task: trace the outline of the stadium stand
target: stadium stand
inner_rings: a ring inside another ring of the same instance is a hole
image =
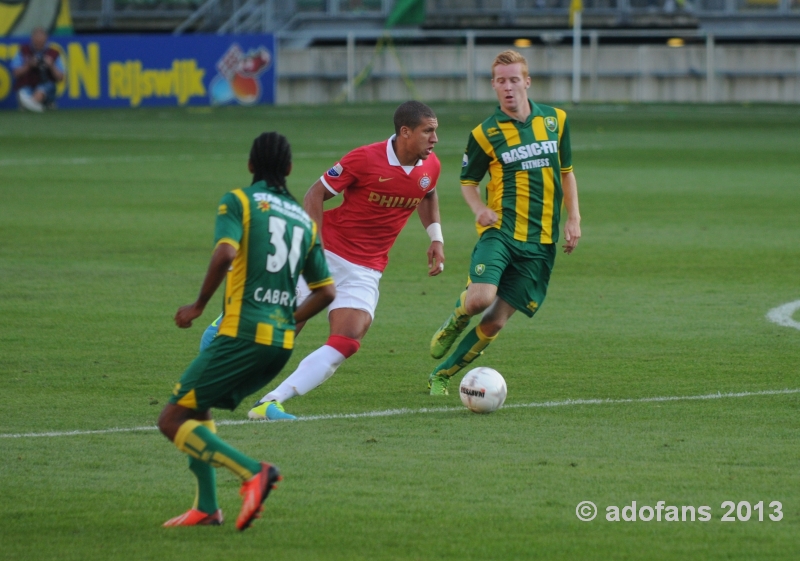
[[[534,61],[532,75],[538,96],[553,100],[653,102],[736,102],[748,100],[800,103],[800,0],[581,0],[513,0],[72,0],[73,19],[78,32],[152,31],[179,34],[202,32],[223,34],[274,33],[280,53],[277,102],[312,103],[385,101],[409,97],[443,100],[480,100],[492,98],[486,75],[487,61],[498,45],[520,44]],[[580,4],[582,27],[577,34],[569,27],[573,2]]]
[[[564,28],[568,25],[573,0],[111,0],[72,0],[71,4],[76,30],[83,32],[126,30],[192,32],[284,32],[341,29],[380,29],[385,27],[394,10],[400,5],[424,2],[424,24],[415,26],[430,29]],[[766,33],[800,27],[800,0],[582,0],[583,26],[601,29],[618,28],[669,28],[686,27],[757,31]]]

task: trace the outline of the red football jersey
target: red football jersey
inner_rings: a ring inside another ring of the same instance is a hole
[[[433,152],[426,160],[419,160],[415,166],[401,166],[392,146],[393,135],[389,140],[360,147],[350,152],[322,176],[321,180],[328,190],[335,194],[343,193],[344,200],[339,207],[325,211],[323,215],[322,237],[325,248],[350,262],[382,272],[388,263],[388,252],[410,216],[425,195],[436,187],[440,172],[440,162]]]

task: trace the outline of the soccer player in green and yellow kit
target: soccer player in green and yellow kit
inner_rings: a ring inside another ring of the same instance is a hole
[[[292,353],[296,322],[305,321],[325,308],[336,295],[321,245],[317,225],[287,191],[285,178],[291,170],[291,149],[285,137],[273,131],[256,137],[250,153],[249,167],[254,179],[249,187],[234,190],[223,197],[218,208],[215,231],[215,249],[198,297],[194,303],[180,308],[174,319],[179,328],[188,328],[199,315],[225,278],[224,316],[217,337],[196,358],[185,371],[158,420],[159,429],[180,450],[189,455],[189,468],[197,479],[197,497],[189,511],[166,522],[166,526],[220,525],[223,520],[216,493],[216,467],[225,467],[241,479],[243,503],[236,525],[239,530],[245,530],[259,514],[270,491],[281,478],[275,466],[252,459],[218,438],[210,412],[211,407],[233,410],[247,396],[260,389],[279,373]],[[313,292],[300,306],[295,307],[296,287],[301,272]]]
[[[430,395],[447,395],[451,377],[476,359],[496,337],[512,314],[518,310],[530,317],[534,315],[544,300],[556,252],[555,245],[558,241],[562,199],[568,215],[564,228],[564,251],[569,254],[574,250],[581,235],[577,185],[573,171],[568,120],[564,111],[530,101],[526,94],[531,82],[526,60],[520,53],[508,50],[499,54],[492,65],[492,86],[500,103],[495,113],[471,132],[463,160],[461,182],[463,196],[475,215],[480,238],[472,252],[467,289],[460,295],[454,311],[431,339],[431,355],[442,359],[468,325],[472,316],[484,312],[479,325],[466,334],[454,352],[428,376]],[[490,176],[485,204],[481,198],[478,186],[488,170]]]

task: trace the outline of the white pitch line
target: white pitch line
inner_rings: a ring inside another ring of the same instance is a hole
[[[504,405],[504,408],[545,408],[582,405],[604,405],[663,402],[691,401],[778,395],[787,395],[800,393],[800,389],[768,390],[753,392],[719,393],[691,396],[669,396],[638,398],[608,399],[571,399],[555,401],[510,404]],[[357,413],[327,414],[298,417],[296,421],[308,421],[350,419],[371,418],[404,415],[464,411],[464,407],[433,407],[414,409],[405,408]],[[96,430],[80,430],[56,432],[6,434],[0,434],[0,438],[56,437],[148,431],[157,431],[157,426],[141,426],[139,427],[102,429]],[[239,420],[223,420],[216,423],[225,426],[251,424],[265,421]]]
[[[766,317],[772,322],[782,326],[800,329],[800,322],[794,320],[792,317],[797,310],[800,309],[800,300],[797,300],[772,309],[768,312]]]

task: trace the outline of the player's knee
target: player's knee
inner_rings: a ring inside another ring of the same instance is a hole
[[[161,433],[171,441],[173,441],[178,429],[173,414],[173,406],[172,408],[169,403],[162,411],[157,421],[157,425]]]
[[[340,353],[346,358],[348,358],[357,352],[360,347],[360,343],[358,340],[348,337],[340,335],[330,335],[325,345],[332,347]]]
[[[502,318],[484,318],[480,324],[480,331],[487,337],[491,338],[497,336],[504,326],[506,322],[506,320]]]
[[[490,306],[494,299],[494,296],[489,297],[481,294],[473,295],[468,295],[464,305],[467,312],[470,316],[473,316],[483,312]]]
[[[159,429],[169,440],[174,442],[175,437],[179,429],[186,421],[193,420],[206,421],[211,419],[210,411],[196,411],[170,403],[168,403],[162,411],[158,419],[157,424]]]

